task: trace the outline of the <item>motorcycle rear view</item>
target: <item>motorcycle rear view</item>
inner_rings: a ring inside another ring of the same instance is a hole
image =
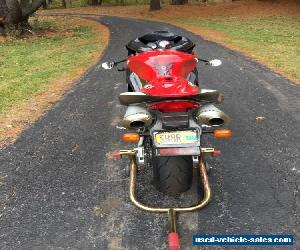
[[[103,68],[110,69],[125,61],[128,66],[118,69],[126,72],[128,91],[119,95],[119,102],[128,107],[122,121],[122,125],[129,131],[122,135],[123,142],[136,143],[136,147],[129,150],[122,150],[113,153],[113,157],[120,158],[126,155],[130,161],[128,172],[130,177],[129,184],[129,192],[131,201],[138,207],[149,212],[167,213],[168,217],[169,231],[168,237],[169,249],[176,250],[180,248],[179,237],[176,226],[176,215],[181,212],[191,212],[202,208],[208,204],[211,198],[211,191],[208,179],[208,169],[205,158],[207,154],[214,156],[220,155],[220,151],[202,146],[202,135],[210,134],[217,138],[229,138],[232,134],[230,129],[219,129],[229,123],[229,117],[214,105],[222,102],[224,98],[218,90],[200,89],[198,79],[197,63],[202,62],[211,66],[220,66],[222,61],[215,59],[210,61],[199,58],[193,52],[194,44],[187,38],[165,31],[156,31],[129,42],[127,46],[128,58],[117,62],[103,63]],[[153,183],[158,191],[178,198],[180,194],[185,192],[192,186],[193,169],[198,169],[200,177],[199,182],[203,190],[203,195],[197,204],[187,207],[151,207],[143,204],[137,200],[136,189],[137,172],[138,168],[153,168]]]

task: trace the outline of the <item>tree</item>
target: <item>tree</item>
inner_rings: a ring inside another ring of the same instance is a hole
[[[153,11],[161,9],[160,2],[160,0],[151,0],[150,3],[150,11]]]
[[[46,0],[0,0],[0,34],[4,34],[11,30],[19,30],[22,35],[27,31],[28,31],[30,27],[28,21],[29,17],[39,9],[43,5],[46,3]]]
[[[171,4],[174,5],[183,5],[188,3],[188,0],[172,0]]]
[[[62,0],[61,3],[62,1],[62,6],[63,8],[67,8],[67,4],[66,0]]]
[[[88,0],[88,4],[91,5],[102,5],[102,0]]]
[[[47,9],[49,4],[51,4],[52,0],[47,0],[42,4],[43,8],[43,9]]]

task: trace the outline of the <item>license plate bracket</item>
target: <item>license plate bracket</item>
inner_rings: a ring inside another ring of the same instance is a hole
[[[154,144],[157,148],[172,147],[195,147],[200,146],[200,135],[199,130],[193,129],[188,129],[190,130],[170,131],[154,131],[153,134],[153,140]]]

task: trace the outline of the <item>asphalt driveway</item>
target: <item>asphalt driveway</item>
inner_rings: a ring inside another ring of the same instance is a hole
[[[235,136],[231,140],[219,141],[207,140],[208,145],[213,145],[222,150],[224,154],[212,163],[213,169],[210,176],[214,197],[210,205],[199,212],[180,216],[179,225],[183,249],[198,249],[191,246],[191,236],[196,233],[235,234],[243,233],[256,234],[294,234],[299,240],[299,204],[300,166],[299,162],[300,128],[300,87],[257,63],[239,54],[214,43],[206,41],[191,33],[167,24],[113,17],[104,17],[100,20],[111,29],[111,36],[109,46],[97,65],[93,66],[75,85],[65,97],[20,136],[16,143],[0,150],[0,249],[145,249],[166,249],[166,219],[164,215],[149,214],[139,210],[130,203],[127,193],[128,180],[121,170],[125,163],[112,160],[108,153],[125,146],[118,141],[122,132],[116,127],[125,109],[118,104],[117,94],[126,91],[123,72],[101,70],[100,62],[108,60],[125,58],[126,54],[124,46],[129,40],[145,33],[157,30],[168,30],[188,37],[197,43],[196,52],[203,58],[220,58],[223,62],[222,67],[216,68],[199,65],[201,87],[221,90],[225,96],[225,101],[220,107],[232,117],[231,127]],[[155,192],[149,181],[152,171],[146,171],[145,175],[140,177],[139,194],[144,201],[164,204],[176,202]],[[194,199],[192,191],[182,196],[182,203]],[[210,247],[206,249],[223,249],[222,247],[214,248]],[[265,118],[257,120],[258,115]],[[296,245],[288,249],[297,249]]]

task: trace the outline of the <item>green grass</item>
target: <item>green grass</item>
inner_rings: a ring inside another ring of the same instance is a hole
[[[261,18],[253,18],[243,20],[239,18],[207,19],[199,19],[195,18],[183,19],[179,19],[173,20],[177,23],[182,23],[194,26],[206,28],[217,31],[222,32],[227,38],[225,42],[254,53],[259,59],[262,59],[272,66],[286,73],[294,79],[300,80],[300,17],[296,17],[274,16],[275,17]]]
[[[91,53],[97,50],[99,41],[95,42],[96,34],[92,29],[85,27],[78,27],[69,30],[63,29],[61,30],[69,33],[63,35],[60,33],[52,36],[26,39],[15,39],[0,43],[0,113],[12,105],[16,105],[22,101],[30,99],[32,95],[45,89],[51,82],[59,77],[65,76],[77,68],[83,66],[90,64],[91,57]],[[49,27],[56,28],[60,25],[56,22],[39,23],[40,30],[48,30]]]
[[[31,20],[31,24],[32,28],[35,32],[44,31],[54,31],[59,29],[59,27],[58,23],[52,20],[47,20],[39,21],[41,20],[34,18],[36,19]]]

